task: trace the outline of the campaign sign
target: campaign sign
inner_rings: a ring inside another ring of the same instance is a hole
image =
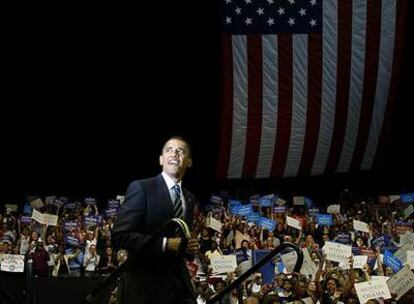
[[[96,199],[92,197],[88,197],[84,199],[85,204],[88,205],[95,205],[96,203]]]
[[[319,214],[318,217],[318,223],[319,225],[332,226],[333,222],[332,215],[330,214]]]
[[[403,266],[400,260],[390,252],[387,250],[385,250],[384,255],[384,263],[386,266],[390,266],[393,270],[394,272],[398,272]]]
[[[231,214],[236,215],[238,215],[238,213],[240,209],[242,206],[241,202],[236,200],[230,200],[228,208]]]
[[[66,221],[64,224],[64,230],[67,231],[71,231],[77,229],[79,225],[78,224],[76,221]]]
[[[98,224],[98,218],[95,216],[85,216],[84,222],[86,226],[93,226]]]
[[[273,203],[272,202],[272,198],[266,197],[260,197],[259,200],[260,206],[263,207],[271,207]]]
[[[229,208],[230,214],[235,215],[239,215],[239,211],[242,207],[242,205],[231,205]]]
[[[258,221],[261,216],[260,213],[253,213],[247,216],[247,220],[250,224],[251,223],[257,224]]]
[[[401,202],[406,203],[410,203],[414,202],[414,193],[403,193],[405,194],[401,194],[400,197]]]
[[[79,246],[80,242],[76,237],[70,235],[65,238],[65,243],[69,244],[73,246]]]
[[[0,263],[1,267],[0,269],[1,271],[10,272],[24,272],[24,266],[25,262],[24,261],[25,259],[24,255],[12,254],[4,254],[2,257],[2,262]]]
[[[253,213],[253,208],[252,204],[246,204],[248,205],[244,205],[239,209],[238,214],[238,215],[243,216],[247,216]]]
[[[107,205],[109,209],[115,208],[119,208],[120,206],[120,204],[118,200],[109,200]]]
[[[276,213],[282,214],[286,212],[286,207],[284,206],[278,206],[273,208],[273,212]]]
[[[21,216],[20,218],[20,222],[26,224],[30,224],[32,219],[30,216]]]
[[[310,208],[312,209],[308,209],[308,213],[310,217],[314,217],[318,216],[320,211],[319,208]]]
[[[116,216],[117,212],[118,212],[118,208],[109,208],[105,210],[105,213],[106,217],[111,217]]]
[[[69,204],[65,204],[64,207],[66,209],[75,209],[76,207],[76,203],[67,203]]]
[[[210,201],[210,202],[216,205],[221,205],[223,202],[222,198],[218,196],[215,195],[211,196]]]
[[[384,246],[390,246],[391,244],[391,240],[389,235],[386,234],[381,236],[376,239],[372,240],[372,242],[371,243],[373,248],[380,247],[381,250]]]
[[[373,281],[369,281],[360,283],[355,283],[354,286],[358,296],[360,303],[365,303],[369,300],[378,298],[389,299],[391,298],[391,295],[385,280],[377,280]]]
[[[267,230],[272,231],[275,229],[276,225],[276,221],[269,219],[265,217],[260,217],[257,225],[262,228]]]

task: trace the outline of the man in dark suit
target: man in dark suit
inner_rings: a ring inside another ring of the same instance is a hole
[[[117,249],[126,249],[131,253],[135,251],[160,227],[171,218],[183,218],[187,224],[192,222],[194,196],[182,187],[182,179],[187,168],[192,165],[191,151],[190,146],[186,140],[180,137],[172,137],[165,144],[159,159],[162,169],[162,173],[154,177],[146,179],[133,181],[128,187],[125,200],[121,208],[113,227],[112,238],[113,245]],[[176,235],[174,231],[168,231],[157,242],[144,250],[123,275],[122,284],[119,289],[121,299],[123,304],[136,303],[195,303],[195,296],[190,278],[185,263],[184,257],[191,258],[196,254],[199,248],[197,240],[191,239],[186,242]]]

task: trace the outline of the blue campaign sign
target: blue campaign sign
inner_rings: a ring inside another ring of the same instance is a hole
[[[247,217],[247,221],[252,223],[257,224],[258,221],[261,216],[260,213],[254,213],[254,212],[250,214]]]
[[[333,223],[332,216],[331,214],[319,214],[318,219],[318,224],[321,225],[332,226]]]
[[[80,240],[73,236],[69,235],[65,237],[65,243],[66,243],[70,245],[79,246],[80,242]]]
[[[275,229],[276,225],[276,221],[269,219],[265,217],[260,217],[258,221],[258,226],[263,228],[264,229],[268,229],[266,230],[273,231]]]
[[[387,250],[385,250],[384,255],[384,263],[386,266],[390,266],[393,270],[394,272],[398,272],[403,266],[400,260],[390,252]]]
[[[285,213],[286,211],[286,207],[284,206],[276,206],[278,207],[274,207],[273,210],[274,213]]]
[[[84,199],[85,204],[88,205],[92,205],[96,204],[96,199],[92,197],[88,197]]]
[[[271,207],[273,203],[272,198],[266,197],[260,197],[259,200],[260,205],[263,207]]]
[[[236,215],[238,215],[238,211],[242,206],[241,202],[236,200],[230,200],[228,206],[228,208],[231,214]]]
[[[242,205],[241,201],[237,200],[229,200],[229,207],[234,206]]]
[[[400,197],[401,202],[406,203],[410,203],[414,202],[414,193],[403,193],[405,194],[401,194]]]
[[[239,209],[238,215],[243,216],[247,216],[253,213],[253,208],[252,204],[248,204],[243,206]]]
[[[381,249],[385,246],[390,246],[391,244],[391,240],[389,235],[385,234],[371,241],[371,243],[373,248],[377,247],[377,246],[381,248]]]
[[[229,210],[230,214],[235,215],[239,215],[239,211],[242,207],[242,205],[233,205],[231,206],[230,206]]]
[[[312,208],[308,210],[308,212],[309,216],[313,217],[318,216],[320,211],[319,208]]]
[[[273,281],[275,273],[275,263],[274,259],[270,260],[270,261],[260,268],[259,272],[261,272],[263,276],[263,282],[267,284],[271,284]],[[252,252],[253,264],[256,264],[266,256],[270,251],[271,250],[267,250],[261,249],[259,250],[255,250]]]
[[[79,226],[78,222],[74,221],[66,221],[64,224],[64,230],[66,231],[70,231],[78,228]]]

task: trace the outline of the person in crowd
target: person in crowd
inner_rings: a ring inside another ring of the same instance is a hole
[[[84,257],[84,262],[83,267],[84,265],[85,276],[89,277],[90,276],[95,276],[95,275],[97,271],[100,260],[100,256],[97,253],[96,248],[96,244],[92,243],[91,243],[89,247],[87,247]]]
[[[32,258],[33,264],[33,274],[37,276],[43,277],[47,277],[48,273],[48,268],[49,254],[46,250],[44,246],[43,240],[40,237],[37,241],[35,249],[30,255],[31,260]]]
[[[102,276],[107,276],[114,272],[117,266],[118,266],[118,262],[113,252],[113,248],[109,246],[110,247],[107,247],[103,256],[98,265],[99,265],[99,274],[104,275]]]

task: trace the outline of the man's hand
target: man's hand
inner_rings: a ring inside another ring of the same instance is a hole
[[[192,238],[188,240],[187,246],[185,250],[187,254],[193,255],[197,254],[200,247],[199,243],[198,243],[197,239]]]
[[[178,253],[182,239],[180,238],[168,238],[167,241],[167,251],[175,253]]]

